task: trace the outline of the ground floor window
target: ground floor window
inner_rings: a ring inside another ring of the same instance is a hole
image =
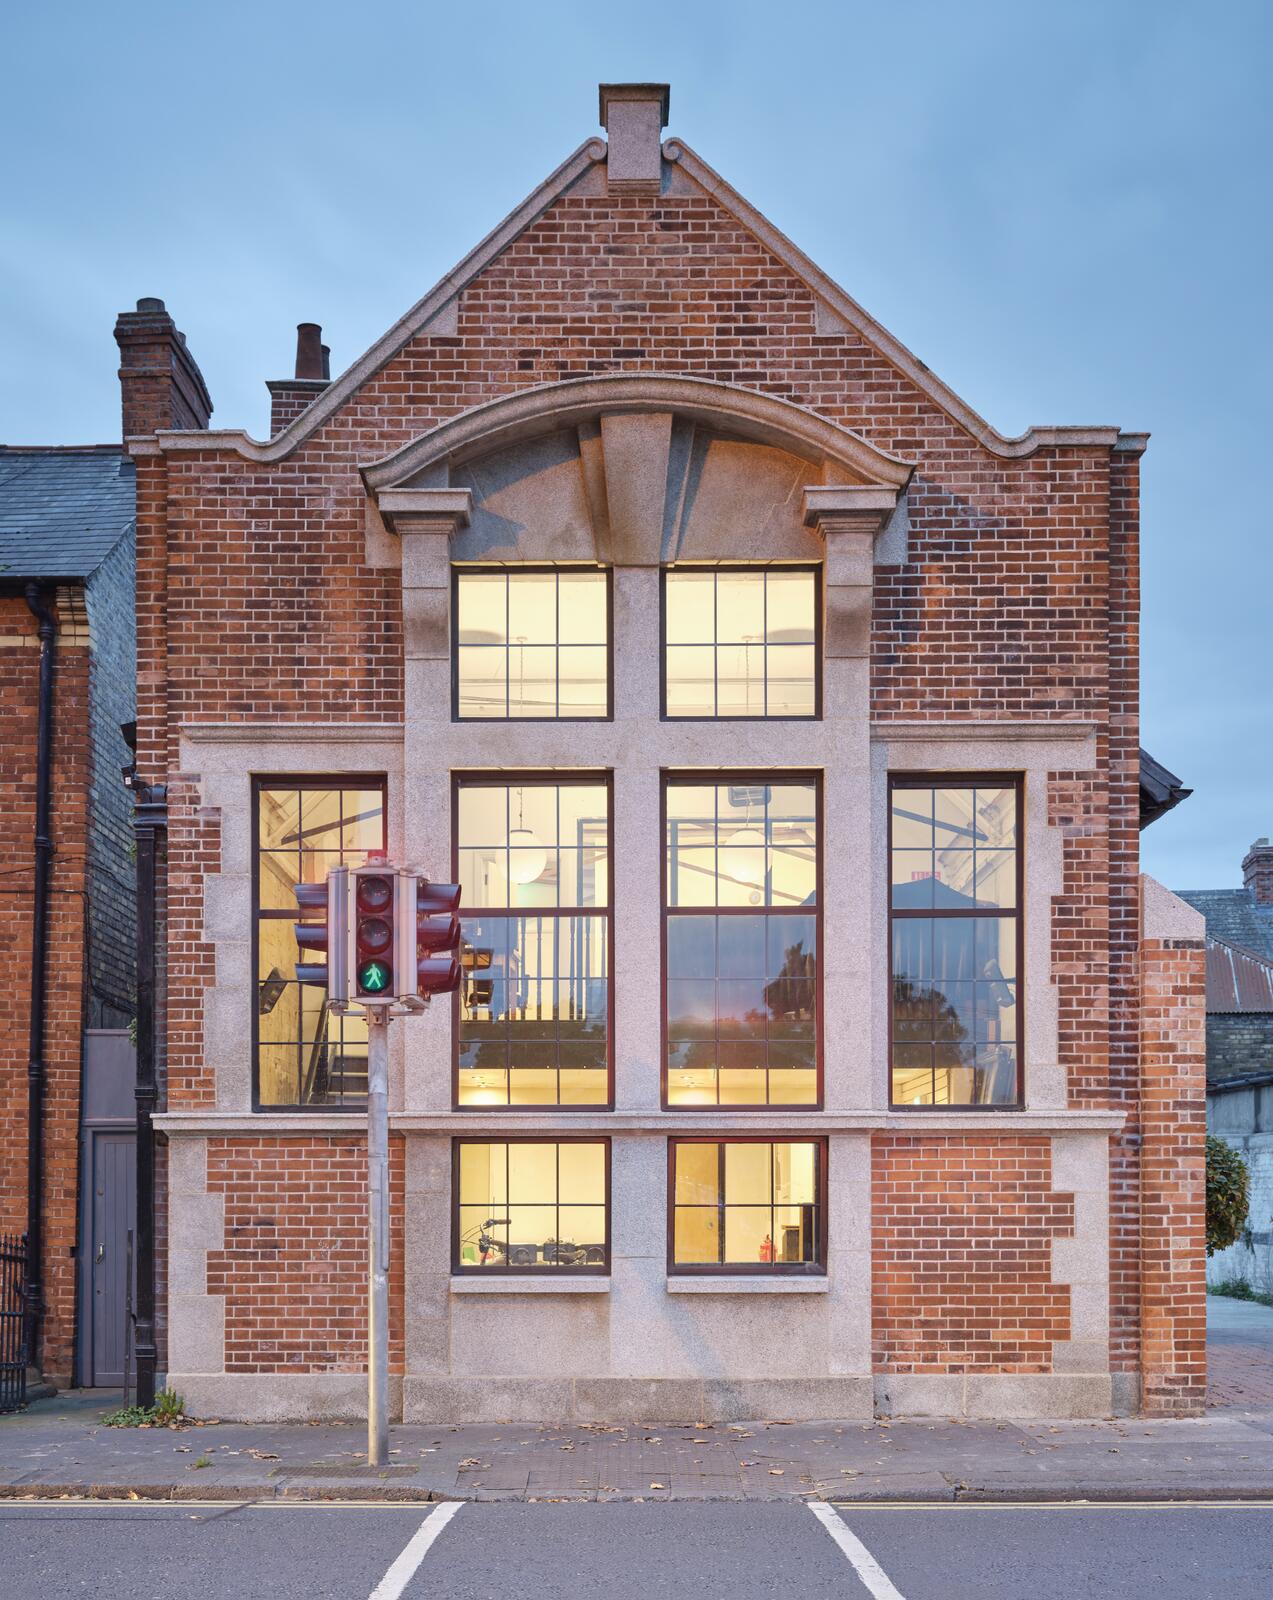
[[[732,1272],[804,1273],[825,1271],[825,1146],[823,1141],[771,1142],[759,1139],[713,1140],[674,1139],[669,1148],[671,1207],[669,1270],[675,1272],[725,1270]]]
[[[602,1273],[609,1271],[609,1140],[575,1139],[551,1142],[520,1137],[502,1142],[458,1140],[455,1145],[453,1270],[462,1273],[488,1271]]]

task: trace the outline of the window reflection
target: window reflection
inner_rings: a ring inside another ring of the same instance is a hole
[[[608,1140],[554,1142],[526,1140],[492,1143],[463,1140],[457,1144],[457,1270],[461,1272],[491,1270],[538,1270],[605,1271],[608,1267]]]
[[[462,893],[462,981],[459,1000],[457,1099],[460,1106],[607,1105],[610,1098],[608,1069],[610,934],[608,915],[609,799],[607,786],[593,782],[504,784],[462,780],[457,791],[457,861]]]
[[[367,1026],[360,1012],[338,1017],[329,1011],[323,989],[295,981],[295,967],[300,956],[293,932],[298,915],[293,887],[298,883],[321,883],[333,864],[362,865],[369,850],[385,848],[384,789],[370,782],[345,787],[318,779],[308,783],[259,782],[256,786],[257,846],[255,868],[257,971],[256,1038],[257,1103],[262,1107],[336,1107],[366,1103]]]
[[[1018,792],[1015,785],[944,786],[895,782],[891,789],[893,1051],[891,1096],[895,1105],[1010,1105],[1018,1102],[1017,948]]]
[[[794,1271],[814,1269],[823,1261],[823,1225],[821,1213],[821,1168],[824,1152],[820,1141],[774,1143],[747,1140],[721,1141],[673,1140],[672,1269],[722,1269],[753,1271]]]
[[[609,577],[606,571],[587,569],[460,569],[456,573],[456,715],[462,719],[589,719],[609,716]]]
[[[816,715],[817,656],[816,649],[817,570],[773,567],[676,569],[664,573],[664,711],[669,718],[808,718]]]
[[[814,1105],[817,1101],[818,918],[817,913],[817,794],[811,783],[700,783],[673,779],[667,784],[665,1013],[667,1096],[668,1105]]]

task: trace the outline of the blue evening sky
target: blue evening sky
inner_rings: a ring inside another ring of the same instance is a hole
[[[1273,829],[1269,624],[1273,593],[1269,427],[1272,5],[1266,0],[1066,0],[1068,4],[827,0],[449,4],[333,3],[50,3],[8,13],[0,133],[6,168],[0,220],[0,440],[10,443],[100,442],[119,437],[114,315],[145,294],[163,297],[190,341],[217,405],[213,424],[266,432],[266,379],[290,374],[297,321],[320,321],[341,371],[578,144],[595,132],[599,80],[670,80],[670,126],[983,415],[1008,434],[1035,423],[1109,423],[1154,434],[1143,468],[1144,743],[1197,792],[1143,837],[1145,867],[1175,888],[1233,885],[1247,844]]]

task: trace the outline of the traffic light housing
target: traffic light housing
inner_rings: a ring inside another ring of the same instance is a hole
[[[416,880],[416,993],[426,1000],[434,995],[453,993],[459,986],[461,974],[460,958],[461,929],[458,914],[461,892],[458,884],[432,882],[422,877]]]
[[[373,861],[353,870],[350,914],[352,955],[351,964],[351,998],[364,1003],[389,1003],[397,998],[398,988],[396,981],[401,960],[396,920],[399,901],[399,870],[381,861]]]
[[[293,928],[298,950],[305,956],[326,954],[326,961],[299,960],[294,971],[299,982],[324,986],[332,1008],[342,1009],[350,998],[348,956],[349,932],[348,897],[348,868],[339,866],[330,870],[326,883],[307,883],[295,885],[294,890],[301,919]]]

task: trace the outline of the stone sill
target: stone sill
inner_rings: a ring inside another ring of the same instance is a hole
[[[825,1294],[830,1290],[826,1276],[781,1276],[741,1275],[737,1276],[695,1275],[691,1276],[669,1276],[666,1281],[666,1292],[676,1294]]]
[[[611,1286],[609,1277],[570,1278],[564,1275],[539,1278],[517,1275],[504,1276],[481,1278],[474,1276],[451,1276],[449,1285],[451,1294],[609,1294]]]

